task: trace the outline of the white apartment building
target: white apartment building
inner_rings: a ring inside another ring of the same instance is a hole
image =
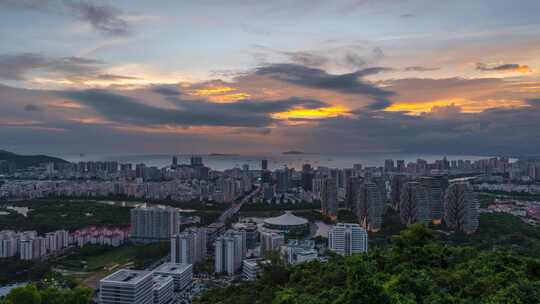
[[[347,256],[360,253],[367,252],[368,248],[368,236],[367,231],[358,224],[344,223],[338,223],[328,232],[328,248],[338,254]]]
[[[226,273],[229,275],[234,275],[242,266],[242,262],[246,254],[246,235],[245,231],[236,231],[230,230],[223,235],[217,238],[214,244],[215,248],[215,273]]]
[[[206,247],[207,237],[206,228],[193,228],[176,235],[171,238],[171,263],[177,263],[194,264],[205,259],[206,257]]]

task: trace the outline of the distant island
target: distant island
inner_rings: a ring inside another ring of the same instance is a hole
[[[17,169],[22,169],[30,167],[34,167],[38,166],[43,163],[68,163],[68,161],[60,158],[43,155],[21,155],[4,150],[0,150],[0,162],[4,161],[14,163]]]
[[[212,156],[216,157],[214,156],[225,157],[223,156],[227,157],[234,156],[239,156],[239,154],[235,154],[219,153],[212,153],[208,154],[208,156]]]
[[[306,154],[306,153],[302,151],[293,150],[289,151],[286,151],[281,154],[288,155],[297,155]]]

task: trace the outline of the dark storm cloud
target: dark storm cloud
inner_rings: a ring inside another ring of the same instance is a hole
[[[411,72],[409,71],[420,72],[424,72],[440,70],[441,69],[437,67],[433,67],[415,66],[404,67],[404,71]]]
[[[15,9],[31,10],[63,15],[69,15],[81,21],[89,23],[95,29],[103,33],[110,35],[125,35],[130,33],[129,24],[121,16],[121,11],[113,6],[96,4],[89,1],[65,0],[0,0],[0,7]]]
[[[176,87],[178,86],[170,85],[156,85],[151,88],[152,91],[158,94],[166,96],[178,96],[182,94],[180,90]]]
[[[513,64],[505,64],[492,66],[482,63],[477,63],[476,68],[477,70],[484,71],[529,71],[530,69],[527,65]]]
[[[219,126],[242,127],[264,127],[276,122],[270,115],[271,113],[282,112],[294,107],[314,108],[328,105],[319,101],[294,98],[277,101],[246,101],[231,103],[216,103],[200,100],[184,100],[174,97],[168,97],[178,107],[171,109],[161,108],[144,104],[133,98],[102,90],[86,90],[84,91],[71,91],[59,93],[60,95],[82,103],[92,108],[99,114],[112,121],[137,125],[158,125],[171,124],[185,126]]]
[[[389,103],[388,98],[396,93],[379,88],[372,84],[362,81],[361,78],[367,76],[390,70],[389,68],[376,67],[361,70],[351,73],[337,75],[329,74],[323,70],[292,64],[274,64],[256,69],[256,74],[268,76],[274,79],[291,83],[302,86],[314,88],[332,90],[344,93],[353,94],[359,94],[366,95],[376,100],[378,105],[382,101]]]

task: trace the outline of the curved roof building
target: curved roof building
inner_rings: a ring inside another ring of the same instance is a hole
[[[304,231],[308,229],[308,225],[309,223],[307,219],[293,215],[291,211],[286,211],[283,215],[276,217],[268,218],[264,220],[264,227],[269,229],[281,231],[285,233],[294,232],[300,232]]]

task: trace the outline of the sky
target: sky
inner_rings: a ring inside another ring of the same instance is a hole
[[[360,0],[338,1],[301,0],[275,1],[148,1],[0,0],[0,149],[23,153],[75,154],[226,153],[253,154],[298,150],[315,153],[391,152],[493,155],[539,155],[540,142],[540,0]]]

